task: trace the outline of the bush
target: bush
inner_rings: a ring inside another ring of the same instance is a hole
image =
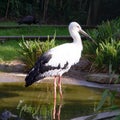
[[[20,51],[19,51],[22,56],[22,59],[23,61],[26,65],[26,70],[30,69],[35,63],[40,55],[41,55],[48,50],[53,47],[55,47],[55,37],[51,40],[49,40],[49,35],[48,38],[45,42],[41,42],[40,40],[36,40],[32,41],[31,40],[27,41],[26,42],[23,37],[23,41],[20,43],[19,44],[19,45],[21,49]]]
[[[96,49],[96,55],[95,62],[97,65],[99,69],[102,65],[103,66],[106,68],[109,68],[110,65],[112,65],[112,70],[116,72],[119,72],[120,70],[120,63],[119,65],[120,61],[120,41],[116,41],[112,39],[111,40],[110,42],[102,42],[98,45],[100,46]]]
[[[120,31],[120,18],[118,18],[116,19],[111,21],[103,22],[101,26],[100,24],[98,27],[98,29],[90,30],[88,32],[93,38],[96,41],[97,45],[93,44],[88,41],[85,42],[84,47],[84,51],[85,57],[86,57],[92,62],[94,67],[92,67],[92,70],[95,66],[96,67],[102,70],[105,68],[105,69],[109,69],[110,64],[112,65],[112,69],[117,72],[120,72],[120,67],[119,63],[120,59],[120,42],[116,39],[120,39],[118,38]]]

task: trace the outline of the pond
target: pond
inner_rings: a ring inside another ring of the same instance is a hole
[[[102,91],[99,89],[92,88],[74,85],[69,85],[65,84],[62,86],[63,90],[63,100],[61,101],[60,102],[59,95],[57,95],[56,104],[54,103],[53,96],[53,84],[49,83],[45,83],[35,84],[27,88],[24,87],[24,83],[20,82],[13,82],[11,83],[0,83],[0,113],[1,113],[5,110],[7,110],[25,120],[51,120],[53,119],[53,115],[56,119],[61,120],[70,120],[70,119],[86,115],[88,115],[95,112],[96,106],[98,105],[100,98],[101,100],[101,95]],[[110,104],[108,99],[107,103],[106,101],[106,106]],[[117,100],[116,100],[117,102],[119,101]]]

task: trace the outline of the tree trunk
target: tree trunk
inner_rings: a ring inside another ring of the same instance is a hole
[[[43,16],[43,20],[44,22],[46,17],[48,6],[49,0],[45,0],[44,5],[44,9]]]
[[[89,7],[88,16],[87,21],[87,25],[96,25],[97,23],[98,18],[99,14],[99,12],[101,0],[90,0]]]
[[[9,6],[10,4],[10,0],[8,0],[7,5],[6,11],[5,14],[5,19],[7,19],[8,15]]]

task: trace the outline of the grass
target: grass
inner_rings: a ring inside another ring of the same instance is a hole
[[[20,60],[21,59],[20,52],[19,54],[20,49],[19,42],[20,44],[21,40],[10,40],[8,41],[3,42],[5,43],[0,43],[0,62],[9,62],[17,59]],[[56,40],[55,43],[57,45],[62,44],[66,42],[68,41],[64,40],[60,41],[61,40]]]
[[[16,28],[10,29],[0,29],[0,36],[43,36],[54,35],[55,32],[56,34],[56,36],[63,35],[69,35],[68,28],[66,27],[60,27],[44,26],[24,26],[26,27],[22,27],[17,29]],[[6,41],[2,44],[1,42],[0,44],[0,62],[7,61],[11,61],[16,59],[20,59],[20,56],[18,52],[20,49],[19,45],[18,45],[21,40],[8,40],[10,41]],[[11,25],[18,25],[14,22],[1,22],[0,25],[6,25],[4,26]],[[56,40],[56,45],[66,42],[67,41],[64,41]]]
[[[67,27],[63,28],[64,27],[56,27],[48,26],[50,27],[44,26],[39,27],[41,26],[27,26],[29,27],[24,27],[16,29],[17,28],[9,29],[0,29],[0,36],[22,36],[20,35],[28,36],[26,35],[32,36],[36,36],[34,35],[38,36],[42,35],[40,36],[54,35],[52,34],[56,33],[56,35],[69,35]]]
[[[9,21],[5,20],[7,21],[2,21],[0,22],[0,26],[5,26],[10,25],[8,26],[12,25],[10,26],[14,25],[18,25],[16,21]]]
[[[13,41],[12,40],[8,41],[4,42],[6,43],[0,44],[0,62],[7,61],[11,61],[19,58],[19,55],[18,50],[20,49],[19,44],[18,46],[19,41],[14,41],[16,40]]]
[[[35,35],[39,35],[43,36],[52,35],[56,32],[56,35],[69,35],[68,28],[66,27],[47,26],[34,26],[26,25],[20,28],[5,29],[0,29],[0,36],[15,36],[19,35],[17,36],[26,35],[31,35],[31,36]],[[13,22],[7,21],[9,22],[4,21],[6,22],[0,22],[0,26],[6,26],[19,25],[15,22]]]

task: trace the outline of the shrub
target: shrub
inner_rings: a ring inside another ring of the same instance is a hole
[[[96,55],[95,62],[97,65],[99,69],[102,65],[103,66],[106,68],[109,68],[109,65],[112,65],[112,70],[118,72],[119,72],[120,68],[120,63],[119,65],[120,61],[120,41],[116,41],[112,39],[111,40],[110,42],[102,42],[100,43],[98,48],[96,50]]]
[[[20,51],[19,51],[22,56],[22,59],[23,61],[26,65],[26,70],[30,69],[35,63],[38,58],[38,57],[51,48],[55,46],[55,37],[51,40],[49,40],[49,35],[48,38],[45,42],[41,42],[38,38],[38,40],[31,41],[33,40],[25,41],[23,37],[23,41],[20,43],[19,44],[19,45],[21,49]]]
[[[107,68],[108,70],[108,66],[111,64],[112,65],[112,69],[118,72],[120,68],[119,69],[120,53],[120,42],[116,39],[120,39],[117,37],[119,37],[120,29],[120,18],[118,18],[116,19],[111,21],[103,22],[101,26],[100,24],[98,27],[98,29],[90,30],[88,32],[96,42],[97,44],[97,45],[90,43],[92,42],[86,41],[85,42],[84,47],[84,51],[85,57],[86,57],[93,63],[94,63],[92,68],[96,67],[97,65],[97,69],[99,65],[99,69],[103,70],[103,68]]]

